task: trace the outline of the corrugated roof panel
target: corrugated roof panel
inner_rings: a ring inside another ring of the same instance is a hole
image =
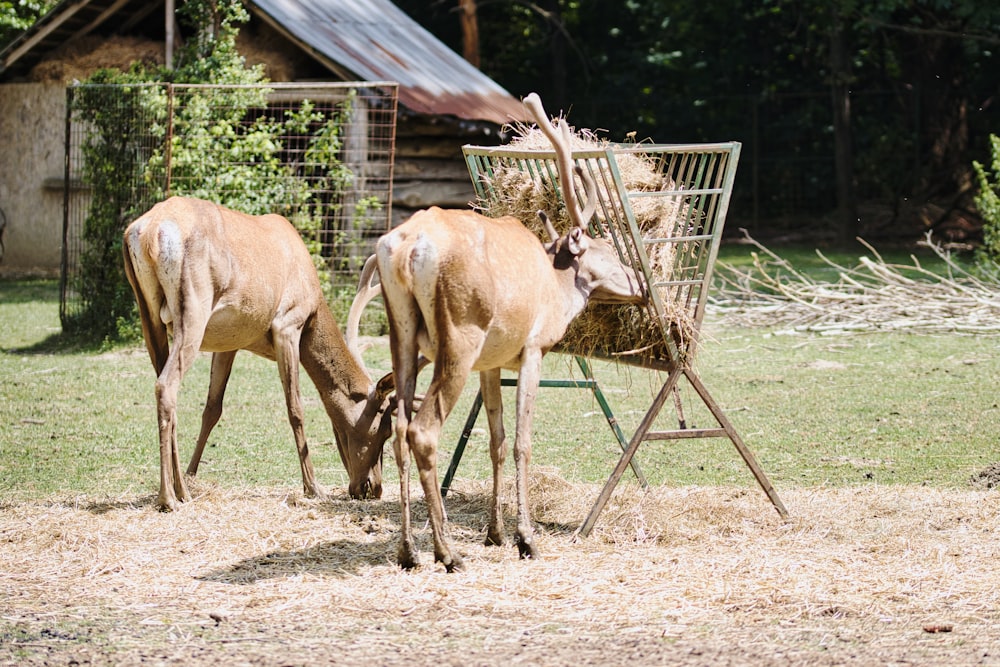
[[[499,85],[470,64],[387,0],[252,0],[252,4],[274,24],[333,63],[350,72],[354,78],[372,80],[390,80],[398,82],[400,103],[412,111],[430,114],[447,114],[469,120],[484,120],[501,123],[528,119],[523,105]]]

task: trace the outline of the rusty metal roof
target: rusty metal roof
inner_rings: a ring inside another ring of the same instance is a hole
[[[500,124],[528,118],[521,102],[410,18],[389,0],[250,0],[247,4],[255,16],[269,24],[344,80],[395,81],[399,83],[399,102],[406,108],[418,114],[449,115],[468,121],[488,121]],[[116,31],[124,32],[165,4],[160,0],[64,0],[28,30],[0,51],[0,77],[22,74],[58,45],[93,31],[103,24],[114,24]]]
[[[412,111],[429,114],[446,114],[469,120],[486,120],[502,124],[528,118],[521,102],[410,18],[389,0],[250,0],[251,10],[345,79],[389,80],[399,82],[399,102]]]

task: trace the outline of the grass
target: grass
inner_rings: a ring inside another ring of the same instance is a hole
[[[836,337],[783,335],[776,330],[730,330],[708,320],[696,368],[777,487],[918,484],[957,488],[969,485],[969,476],[1000,459],[996,426],[1000,420],[995,378],[1000,376],[1000,338],[869,334]],[[60,336],[56,281],[0,281],[0,481],[0,495],[11,501],[51,495],[119,496],[123,493],[154,494],[158,483],[158,455],[152,370],[144,348],[132,346],[100,351],[65,342]],[[227,396],[225,413],[210,442],[199,476],[229,486],[299,488],[298,467],[275,364],[245,353],[238,356]],[[569,481],[599,482],[607,477],[620,451],[592,394],[586,390],[541,389],[535,419],[533,464],[552,468]],[[727,439],[643,444],[637,459],[652,484],[755,486],[753,478]],[[595,362],[599,382],[627,436],[632,433],[664,379],[661,373]],[[347,478],[333,444],[329,422],[312,385],[303,373],[306,427],[320,481],[328,487],[345,487]],[[190,455],[208,382],[208,357],[200,359],[185,379],[180,395],[179,426],[183,461]],[[485,419],[481,414],[457,474],[461,478],[484,479],[490,476]],[[441,439],[441,472],[447,466],[478,384],[472,377]],[[549,355],[544,377],[580,377],[580,373],[566,356]],[[714,426],[690,390],[682,393],[688,424]],[[384,340],[365,353],[374,374],[390,368]],[[509,434],[513,434],[513,389],[505,389]],[[724,250],[724,261],[736,261],[750,251],[741,246]],[[390,445],[386,459],[388,483],[396,483]],[[669,403],[659,427],[671,427]]]

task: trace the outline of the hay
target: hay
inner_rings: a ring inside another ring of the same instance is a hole
[[[163,65],[165,61],[165,43],[140,37],[115,35],[107,37],[91,34],[66,43],[53,51],[33,67],[28,77],[31,81],[53,83],[69,83],[86,80],[97,70],[106,68],[127,71],[134,62],[141,62],[149,67]],[[287,51],[285,42],[273,31],[263,31],[253,36],[242,30],[237,37],[237,49],[244,58],[247,67],[263,66],[267,80],[277,82],[294,80],[298,60],[295,54]]]
[[[571,325],[560,345],[561,350],[585,356],[613,357],[625,354],[636,354],[658,360],[670,360],[662,328],[646,308],[632,305],[594,305],[588,307]],[[549,179],[536,176],[513,164],[501,160],[495,165],[490,178],[490,197],[479,201],[477,205],[485,214],[494,217],[510,215],[519,219],[546,243],[549,239],[537,216],[538,211],[545,211],[560,234],[568,231],[572,223],[564,204]],[[678,235],[680,221],[686,221],[691,212],[683,200],[672,197],[643,197],[630,201],[636,223],[644,239],[668,238]],[[657,170],[656,160],[642,153],[617,153],[615,160],[625,188],[630,192],[655,192],[674,189],[674,183]],[[688,308],[675,302],[676,291],[666,290],[663,294],[668,329],[681,346],[695,335],[694,313]],[[608,214],[625,220],[618,192],[608,192],[614,185],[611,181],[597,178],[598,197],[603,203],[591,224],[603,236],[610,236]],[[647,255],[653,282],[669,280],[674,269],[676,245],[669,243],[647,245]],[[549,140],[535,126],[515,125],[513,139],[504,147],[513,150],[553,150]],[[571,128],[571,147],[573,151],[606,150],[610,144],[589,130]],[[553,121],[558,124],[567,122],[560,118]]]
[[[899,487],[781,489],[793,518],[784,524],[757,489],[655,487],[646,494],[624,485],[612,498],[590,538],[575,543],[572,534],[599,490],[597,486],[567,482],[548,469],[530,477],[542,560],[519,561],[516,548],[482,547],[489,483],[458,479],[446,501],[453,545],[464,555],[468,571],[449,575],[432,563],[421,501],[414,503],[416,535],[425,566],[408,573],[393,563],[399,533],[397,497],[390,492],[384,501],[308,501],[279,489],[222,489],[196,482],[196,500],[174,514],[156,512],[151,496],[110,498],[61,497],[4,505],[0,511],[0,637],[0,664],[328,664],[594,664],[767,664],[970,664],[1000,648],[1000,575],[995,567],[1000,510],[995,491]]]
[[[86,80],[98,69],[110,68],[127,71],[133,62],[142,62],[148,66],[162,65],[164,61],[164,43],[138,37],[122,36],[103,37],[96,35],[88,35],[68,42],[51,52],[48,56],[33,67],[28,77],[30,81],[56,83],[67,83]]]

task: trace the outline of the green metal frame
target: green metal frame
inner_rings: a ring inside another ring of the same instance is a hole
[[[561,380],[541,379],[539,387],[591,389],[611,429],[623,452],[627,450],[629,442],[621,428],[595,378],[585,357],[575,356],[576,361],[587,379],[583,380]],[[475,399],[442,483],[441,490],[442,497],[446,496],[482,407],[482,392],[478,391]],[[638,462],[630,459],[629,464],[643,489],[648,488],[648,483],[641,471]],[[501,386],[516,386],[518,381],[514,378],[501,378]]]
[[[660,145],[656,144],[610,145],[603,149],[573,151],[574,162],[598,183],[599,201],[591,232],[609,238],[624,261],[645,277],[650,296],[645,313],[656,324],[665,344],[644,350],[590,350],[583,352],[561,347],[557,351],[574,354],[587,377],[586,381],[542,380],[541,386],[589,388],[594,392],[624,452],[579,531],[582,536],[588,535],[627,466],[631,466],[645,488],[645,481],[633,459],[642,442],[720,436],[730,439],[782,518],[788,513],[756,459],[699,378],[692,365],[733,186],[741,147],[739,142],[713,144]],[[669,376],[626,446],[623,434],[589,368],[584,356],[607,358],[623,363],[667,372]],[[463,153],[481,204],[496,198],[493,182],[498,169],[517,169],[561,195],[554,151],[520,150],[502,147],[464,146]],[[657,198],[678,212],[674,234],[661,238],[643,238],[632,205],[647,196]],[[664,187],[655,191],[631,191],[626,187],[618,162],[632,153],[654,165]],[[717,420],[718,429],[686,429],[677,392],[683,377]],[[476,401],[450,464],[442,492],[450,485],[482,402]],[[680,428],[662,431],[651,430],[670,394],[675,397]],[[667,280],[655,277],[648,257],[659,250],[672,258]],[[689,325],[688,335],[676,337],[672,322],[681,311]]]

